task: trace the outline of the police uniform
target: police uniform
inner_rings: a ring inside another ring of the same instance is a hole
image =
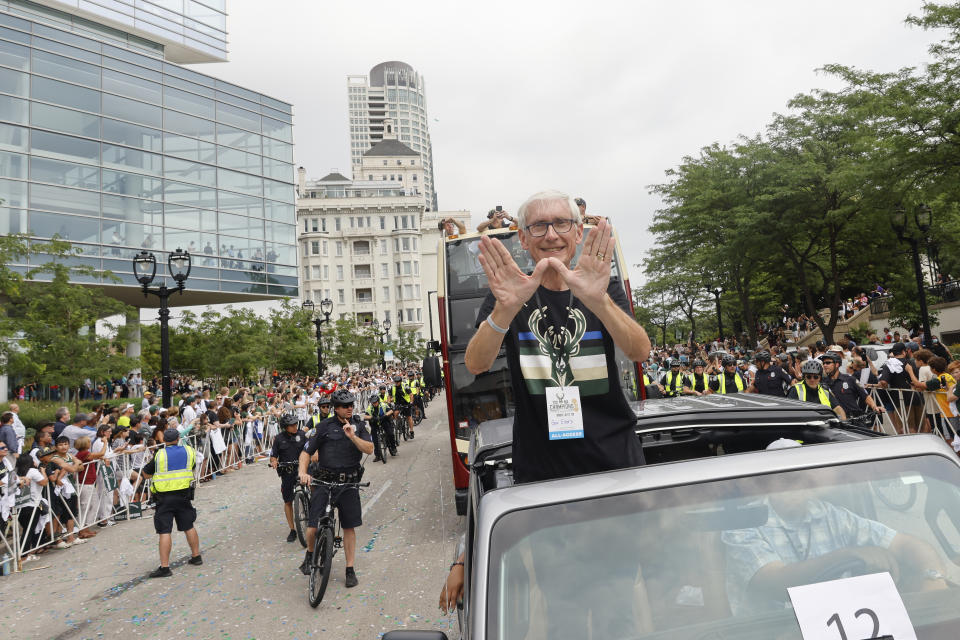
[[[155,457],[144,467],[143,472],[152,477],[151,492],[157,505],[154,514],[154,525],[157,534],[168,534],[172,532],[173,522],[176,521],[178,531],[184,532],[193,528],[196,518],[196,511],[191,502],[193,495],[193,470],[196,463],[196,452],[191,446],[176,446],[166,445],[156,453]]]
[[[716,380],[711,381],[710,385],[711,389],[720,394],[727,394],[740,393],[744,392],[746,385],[742,376],[737,370],[730,374],[724,370],[718,374]]]
[[[858,416],[865,413],[867,393],[857,382],[855,378],[849,374],[839,373],[836,378],[824,377],[822,384],[832,392],[848,417]]]
[[[763,370],[758,369],[754,381],[754,385],[760,394],[773,396],[781,398],[785,396],[785,391],[793,381],[792,377],[777,365],[773,365]]]
[[[392,427],[385,419],[385,413],[390,411],[381,399],[376,405],[370,404],[364,410],[364,414],[372,416],[370,422],[372,428],[374,421],[381,425],[384,436],[385,442],[381,443],[379,438],[373,438],[375,449],[374,453],[377,458],[386,455],[388,449],[395,455],[396,445]]]
[[[709,376],[705,371],[699,375],[691,371],[687,374],[686,379],[685,386],[693,390],[694,391],[704,393],[709,387]]]
[[[321,480],[333,482],[358,482],[360,478],[360,463],[363,454],[346,435],[338,418],[335,415],[320,422],[316,427],[315,433],[308,441],[304,450],[309,456],[318,453],[318,468],[317,477]],[[334,502],[339,512],[341,526],[346,530],[362,525],[359,492],[357,488],[349,487],[334,493]],[[326,507],[327,490],[317,485],[312,492],[308,527],[316,527]],[[355,428],[357,437],[372,443],[372,437],[362,418],[354,416],[351,421]]]
[[[306,434],[299,429],[291,435],[285,428],[275,438],[270,454],[270,458],[276,458],[279,463],[297,463],[307,440]],[[281,492],[284,503],[292,503],[297,482],[297,471],[295,467],[281,469],[278,465],[277,472],[281,480]]]
[[[829,388],[823,385],[818,384],[817,389],[809,389],[804,382],[799,382],[792,386],[788,392],[787,396],[788,398],[820,404],[833,408],[839,404],[836,398]]]
[[[675,397],[681,395],[683,384],[685,376],[677,370],[676,374],[672,369],[661,377],[660,383],[664,388],[664,395],[667,397]]]

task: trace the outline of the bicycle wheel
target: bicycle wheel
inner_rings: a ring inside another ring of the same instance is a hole
[[[414,425],[418,425],[422,422],[423,418],[423,413],[419,406],[417,406],[412,409],[413,415]]]
[[[383,464],[387,463],[388,452],[385,428],[381,425],[378,425],[376,437],[380,447],[381,460]]]
[[[293,514],[296,534],[299,541],[303,547],[307,547],[306,533],[309,510],[309,499],[306,493],[300,489],[294,492],[293,509]]]
[[[318,530],[313,556],[309,581],[309,602],[312,608],[316,608],[322,600],[327,586],[331,570],[333,550],[333,531],[328,525]]]

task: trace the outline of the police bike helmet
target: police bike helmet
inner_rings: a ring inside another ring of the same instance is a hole
[[[681,361],[678,359],[670,359],[668,362],[669,367],[672,368],[677,367],[678,369],[681,365]]]
[[[296,415],[287,413],[281,416],[279,423],[282,430],[289,426],[298,425],[298,419]]]
[[[393,378],[393,382],[395,383],[399,383],[403,381],[403,380],[402,376],[398,375],[394,375]]]
[[[820,356],[818,359],[821,361],[830,361],[836,364],[842,363],[842,357],[838,352],[828,351]]]
[[[803,363],[801,367],[801,373],[805,376],[808,374],[815,374],[819,376],[823,376],[823,370],[822,363],[818,360],[814,359],[812,360],[808,360]]]
[[[694,368],[699,367],[706,367],[706,363],[702,359],[698,358],[694,360],[692,365]]]
[[[416,375],[414,371],[408,371],[407,374],[409,378],[413,378]]]
[[[754,354],[754,361],[757,362],[765,361],[766,362],[771,362],[771,355],[769,351],[765,350],[761,350]]]
[[[331,399],[334,407],[353,406],[356,399],[353,393],[346,389],[337,389],[332,395]]]
[[[789,361],[789,355],[785,353],[780,353],[778,356],[779,360],[783,363],[788,363]]]
[[[733,356],[729,354],[725,354],[721,360],[721,364],[723,367],[730,366],[735,366],[737,363],[737,359]]]
[[[379,385],[378,387],[378,391],[381,393],[385,393],[387,391],[387,387],[384,385]]]

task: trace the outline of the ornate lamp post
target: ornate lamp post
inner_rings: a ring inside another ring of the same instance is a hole
[[[317,372],[318,378],[323,375],[324,371],[322,356],[322,337],[321,326],[326,323],[329,323],[329,317],[332,313],[333,303],[331,299],[325,299],[321,301],[320,306],[321,313],[325,316],[322,319],[313,317],[315,306],[312,300],[307,299],[303,301],[302,308],[311,314],[311,320],[315,326],[316,330],[317,350]]]
[[[191,258],[189,253],[178,248],[168,256],[167,268],[170,275],[176,283],[176,288],[168,289],[165,282],[155,289],[148,288],[156,277],[157,265],[156,257],[152,252],[142,251],[133,258],[133,269],[136,280],[141,284],[144,296],[155,295],[161,300],[159,314],[160,324],[162,393],[161,401],[164,408],[170,407],[172,396],[172,384],[170,368],[169,337],[168,323],[169,319],[168,297],[177,290],[182,294],[191,269]]]
[[[380,331],[381,326],[378,320],[374,319],[373,322],[373,326],[377,334],[380,341],[381,369],[386,370],[385,357],[385,337],[389,335],[392,324],[389,318],[384,320],[382,325],[383,331]]]
[[[909,221],[905,210],[902,206],[898,207],[891,213],[890,222],[899,240],[910,245],[919,300],[922,326],[924,337],[922,346],[926,347],[930,345],[931,330],[926,295],[926,288],[923,281],[923,271],[919,254],[919,247],[921,239],[925,239],[931,227],[932,219],[932,210],[927,204],[921,204],[915,209],[913,218],[916,226],[920,233],[918,237],[909,226]]]
[[[713,294],[715,298],[717,319],[718,325],[719,341],[722,342],[724,337],[720,302],[720,297],[723,292],[722,287],[716,286],[708,285],[707,290],[709,293]]]

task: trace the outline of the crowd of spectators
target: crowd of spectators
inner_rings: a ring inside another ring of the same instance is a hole
[[[355,392],[360,409],[396,375],[406,376],[418,366],[335,373],[321,378],[272,375],[266,385],[240,383],[215,389],[211,385],[186,377],[176,378],[172,406],[164,409],[148,387],[141,397],[114,407],[100,402],[91,413],[72,414],[68,407],[61,407],[29,437],[18,415],[20,405],[13,403],[0,417],[0,534],[12,545],[12,528],[18,525],[23,562],[31,562],[43,554],[79,545],[120,520],[138,515],[152,504],[140,472],[162,443],[164,430],[174,428],[199,451],[199,482],[209,482],[235,471],[269,453],[270,439],[277,433],[276,422],[282,414],[295,413],[304,423],[333,391],[343,387]]]

